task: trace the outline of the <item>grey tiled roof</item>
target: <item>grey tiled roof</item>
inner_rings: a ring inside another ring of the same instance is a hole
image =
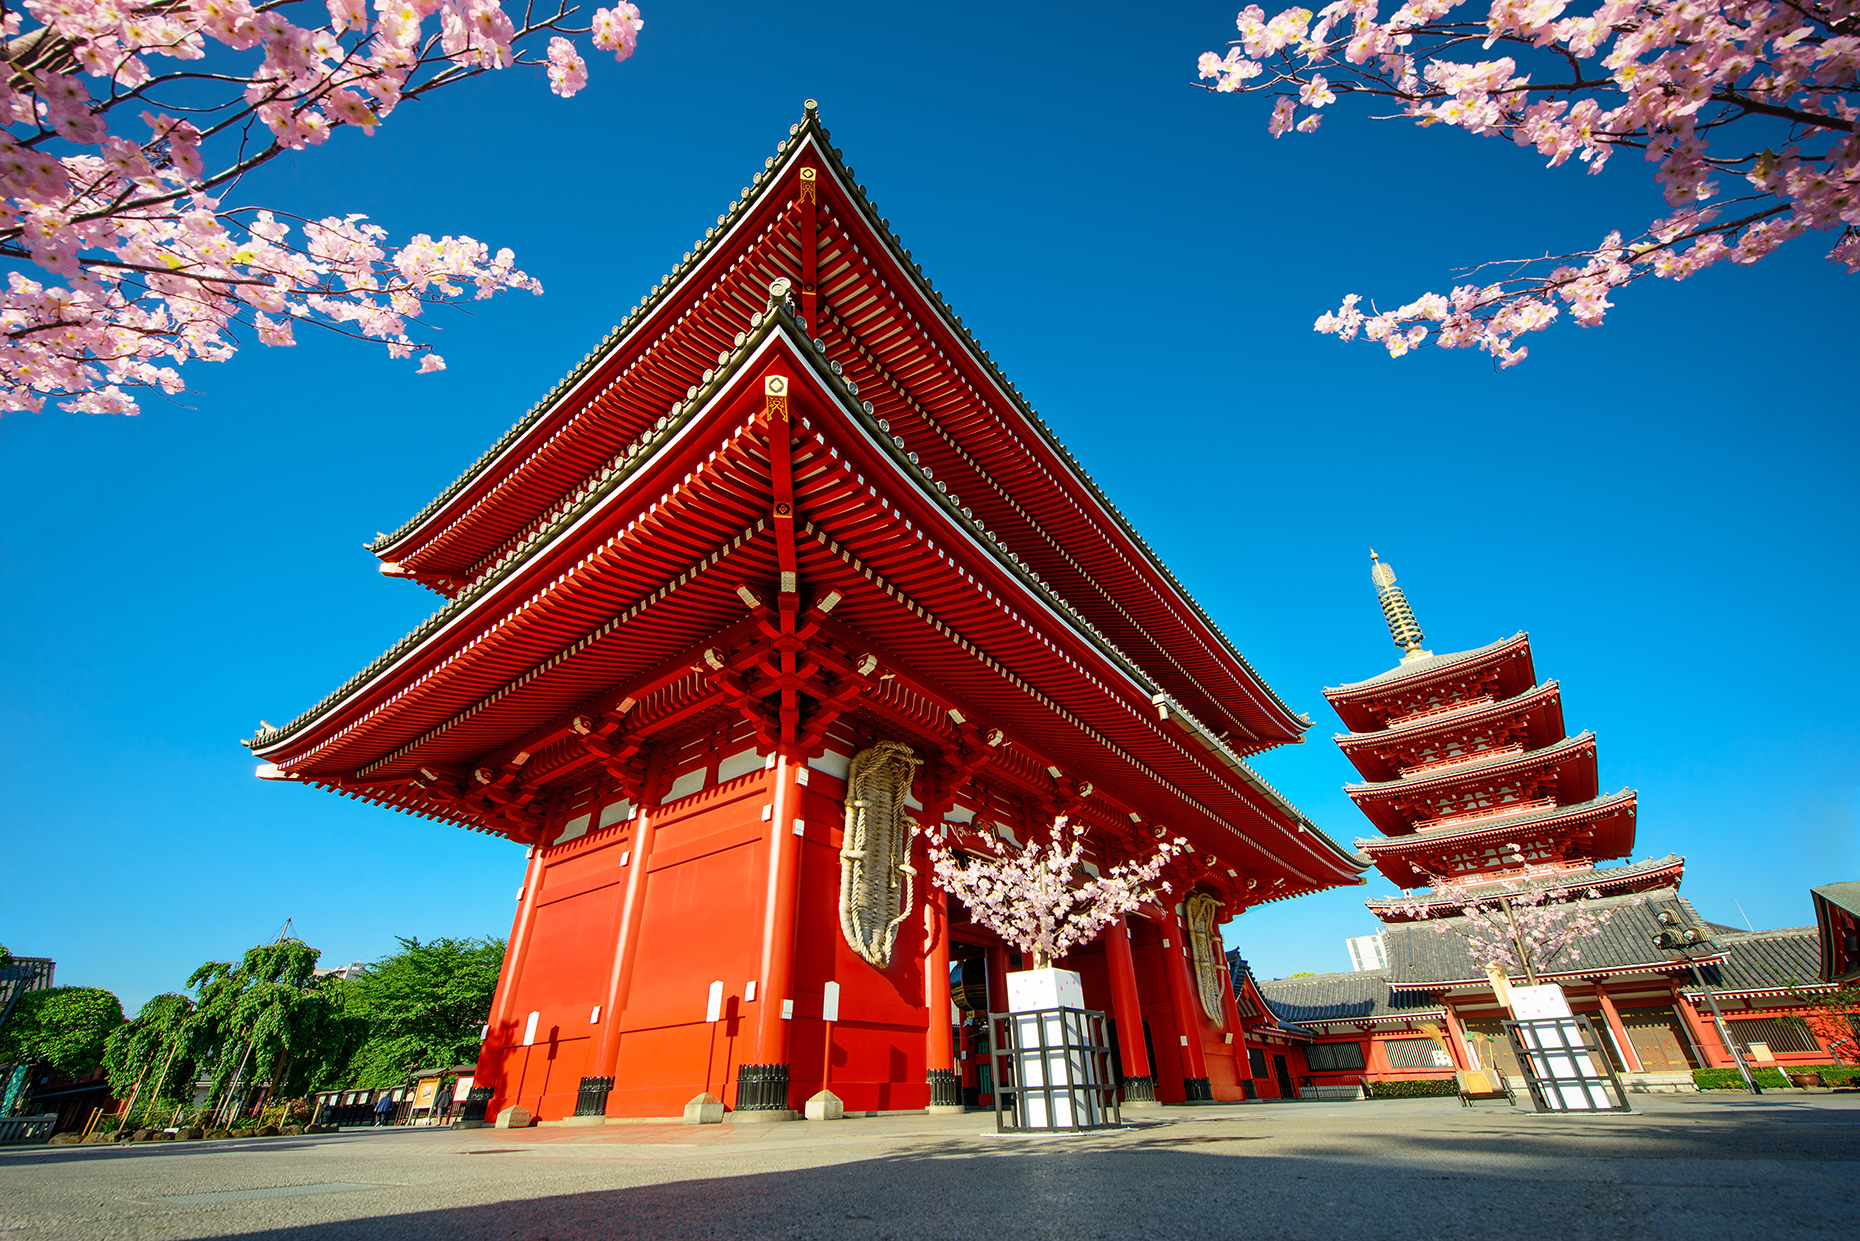
[[[1580,941],[1553,961],[1537,964],[1538,973],[1554,975],[1649,964],[1665,967],[1670,957],[1653,942],[1663,929],[1656,918],[1661,906],[1678,905],[1683,918],[1694,925],[1703,922],[1691,905],[1671,888],[1644,896],[1604,897],[1586,902],[1591,911],[1613,910],[1609,921],[1595,935]],[[1463,935],[1454,932],[1467,923],[1462,916],[1384,925],[1390,985],[1398,990],[1484,980],[1486,971],[1470,957]],[[1718,945],[1709,937],[1699,943],[1697,951],[1712,952]]]
[[[1860,916],[1860,881],[1848,881],[1819,886],[1811,889],[1811,894],[1818,897],[1839,908]]]
[[[1236,997],[1240,995],[1247,980],[1251,980],[1253,986],[1265,1002],[1266,1016],[1271,1019],[1273,1028],[1292,1034],[1309,1037],[1310,1032],[1292,1023],[1279,1014],[1257,978],[1253,976],[1249,965],[1237,950],[1231,950],[1226,954],[1231,982]]]
[[[1669,853],[1663,857],[1636,862],[1625,866],[1542,875],[1507,883],[1506,890],[1527,890],[1565,888],[1578,890],[1596,887],[1604,890],[1675,865],[1684,866],[1684,856]],[[1448,894],[1436,893],[1416,898],[1396,897],[1370,899],[1364,904],[1373,912],[1417,905],[1433,907],[1458,907],[1468,901],[1487,899],[1497,891],[1497,885],[1469,885],[1464,889]]]
[[[1764,990],[1798,986],[1821,986],[1818,929],[1812,926],[1748,932],[1719,933],[1713,939],[1726,954],[1724,962],[1700,965],[1700,973],[1707,986],[1715,990]],[[1688,981],[1680,990],[1695,993],[1699,988]]]
[[[1407,662],[1365,680],[1327,688],[1325,694],[1352,692],[1368,687],[1424,675],[1458,663],[1473,661],[1496,651],[1524,636],[1524,630],[1511,636],[1483,647],[1461,652],[1427,656]]]
[[[1280,1019],[1297,1023],[1396,1017],[1442,1011],[1440,1004],[1424,992],[1391,992],[1386,969],[1288,978],[1268,981],[1254,980],[1262,996]]]

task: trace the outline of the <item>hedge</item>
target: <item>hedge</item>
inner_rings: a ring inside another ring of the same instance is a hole
[[[1456,1081],[1452,1078],[1434,1079],[1384,1080],[1369,1082],[1369,1098],[1410,1098],[1456,1096],[1458,1092]]]
[[[1787,1070],[1792,1073],[1817,1073],[1825,1087],[1860,1084],[1860,1067],[1832,1065],[1790,1065]],[[1735,1068],[1694,1069],[1693,1078],[1699,1090],[1744,1090],[1744,1080]],[[1784,1079],[1783,1072],[1775,1068],[1763,1067],[1753,1071],[1753,1077],[1758,1085],[1767,1089],[1778,1089],[1793,1085]]]

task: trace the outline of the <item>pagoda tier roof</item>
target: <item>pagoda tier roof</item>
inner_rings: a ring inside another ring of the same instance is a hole
[[[802,339],[817,338],[887,426],[973,511],[975,518],[1104,636],[1145,667],[1158,686],[1242,756],[1296,740],[1311,723],[1279,698],[1164,565],[963,325],[864,192],[811,106],[765,168],[645,300],[485,454],[400,529],[370,544],[387,573],[417,579],[447,594],[460,593],[555,520],[571,498],[597,485],[616,457],[725,363],[779,277],[803,289],[802,221],[816,217],[818,305]]]
[[[1464,885],[1413,897],[1370,899],[1364,905],[1383,922],[1409,921],[1421,916],[1432,917],[1513,892],[1585,893],[1593,889],[1607,896],[1677,887],[1683,878],[1685,860],[1681,855],[1670,854],[1620,867],[1566,870]]]
[[[1442,655],[1429,655],[1410,660],[1366,680],[1322,690],[1351,733],[1366,733],[1382,729],[1391,715],[1402,714],[1389,705],[1401,692],[1454,683],[1473,673],[1492,670],[1500,684],[1499,698],[1507,698],[1528,690],[1536,681],[1527,633],[1521,631],[1511,637],[1480,648]]]
[[[788,302],[769,302],[695,395],[674,405],[543,528],[509,551],[419,628],[302,717],[248,741],[273,774],[477,829],[516,835],[512,826],[462,802],[458,787],[500,781],[538,791],[562,787],[593,759],[574,724],[621,717],[633,738],[648,739],[733,708],[712,672],[731,635],[754,637],[779,574],[771,466],[763,412],[765,379],[786,378],[793,415],[794,540],[798,579],[814,595],[807,621],[866,684],[854,706],[952,751],[976,730],[1004,738],[997,763],[1058,801],[1066,771],[1096,787],[1079,794],[1100,821],[1135,813],[1185,834],[1200,852],[1270,881],[1260,898],[1359,882],[1354,855],[1331,841],[1136,665],[947,490],[863,402],[825,343],[809,341]]]
[[[1388,834],[1416,832],[1432,835],[1455,830],[1451,818],[1437,827],[1416,829],[1409,816],[1398,803],[1406,798],[1438,795],[1531,774],[1555,772],[1560,802],[1584,801],[1596,795],[1596,735],[1587,731],[1538,749],[1459,764],[1413,777],[1379,782],[1346,784],[1343,789],[1377,828]],[[1471,813],[1484,816],[1499,808],[1493,807]]]
[[[1447,855],[1489,845],[1549,839],[1569,848],[1564,860],[1601,860],[1623,856],[1632,850],[1637,803],[1635,791],[1626,789],[1572,805],[1561,805],[1498,819],[1479,820],[1459,829],[1445,828],[1389,838],[1357,841],[1357,845],[1372,858],[1379,871],[1403,888],[1427,887],[1433,875],[1445,873],[1445,865],[1423,866],[1427,861],[1441,862]]]
[[[1469,734],[1473,730],[1522,719],[1528,722],[1531,748],[1542,748],[1564,737],[1565,733],[1558,682],[1552,680],[1514,697],[1480,703],[1475,701],[1458,710],[1435,713],[1374,732],[1338,734],[1332,739],[1368,782],[1391,781],[1403,778],[1387,757],[1390,751],[1436,738]]]
[[[1663,928],[1657,919],[1658,903],[1678,904],[1693,923],[1701,922],[1688,902],[1669,889],[1651,899],[1639,895],[1609,896],[1585,902],[1588,909],[1610,915],[1595,934],[1579,940],[1559,958],[1536,965],[1536,972],[1543,981],[1571,980],[1627,973],[1672,973],[1686,970],[1686,964],[1661,951],[1654,942]],[[1454,986],[1489,986],[1482,963],[1475,962],[1468,950],[1463,916],[1384,925],[1383,937],[1388,959],[1389,986],[1395,991],[1436,991]],[[1709,940],[1702,942],[1703,960],[1717,960],[1723,947]]]
[[[1705,985],[1720,999],[1805,992],[1824,992],[1831,987],[1820,978],[1820,941],[1816,926],[1755,931],[1715,930],[1711,938],[1722,953],[1722,958],[1699,968]],[[1689,996],[1703,994],[1689,973],[1679,991]]]

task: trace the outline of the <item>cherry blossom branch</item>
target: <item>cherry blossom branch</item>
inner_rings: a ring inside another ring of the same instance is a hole
[[[1572,964],[1581,960],[1581,942],[1598,934],[1625,904],[1604,909],[1591,909],[1587,901],[1600,898],[1600,891],[1592,888],[1576,898],[1515,884],[1481,885],[1479,899],[1468,900],[1455,914],[1442,915],[1434,903],[1419,901],[1392,906],[1395,911],[1417,920],[1440,919],[1432,923],[1437,933],[1458,935],[1476,966],[1530,978],[1566,959]],[[1436,886],[1436,895],[1452,889],[1443,884]],[[1626,904],[1638,904],[1645,898],[1637,898]]]
[[[1787,0],[1605,0],[1572,17],[1566,0],[1488,0],[1483,22],[1448,21],[1459,0],[1408,0],[1384,21],[1374,0],[1338,0],[1316,11],[1292,8],[1271,17],[1252,5],[1236,19],[1241,37],[1224,54],[1204,53],[1198,67],[1214,92],[1268,94],[1276,100],[1267,128],[1274,137],[1318,130],[1324,109],[1348,94],[1391,98],[1420,126],[1446,125],[1536,148],[1554,168],[1574,157],[1599,173],[1614,149],[1642,149],[1677,216],[1655,222],[1630,243],[1613,231],[1597,247],[1543,260],[1497,285],[1455,287],[1447,297],[1430,292],[1394,311],[1363,313],[1354,294],[1315,322],[1316,330],[1352,340],[1359,332],[1399,357],[1426,341],[1448,348],[1478,347],[1507,367],[1528,356],[1518,339],[1569,315],[1584,327],[1602,322],[1612,290],[1648,276],[1683,279],[1719,262],[1754,263],[1808,229],[1837,233],[1828,259],[1860,271],[1860,91],[1860,0],[1805,5]],[[1713,224],[1714,172],[1743,177],[1759,194],[1730,202],[1766,204],[1735,219]],[[1501,44],[1510,55],[1470,62],[1452,57],[1476,43],[1483,55]],[[1709,149],[1723,135],[1744,135],[1743,148],[1727,156]],[[1567,80],[1541,79],[1546,68],[1567,69]],[[1777,120],[1789,124],[1785,142],[1775,142]]]
[[[964,853],[935,836],[926,836],[935,884],[964,903],[975,921],[995,931],[1041,969],[1095,938],[1106,925],[1170,888],[1158,879],[1171,859],[1189,848],[1183,837],[1163,842],[1147,860],[1118,862],[1094,874],[1085,869],[1083,839],[1063,816],[1055,819],[1044,841],[1036,837],[1012,851],[993,835],[982,837],[989,856]]]
[[[372,18],[363,0],[152,0],[25,0],[36,27],[21,33],[27,15],[0,2],[0,46],[7,68],[0,86],[0,258],[37,268],[48,280],[10,269],[0,300],[0,410],[37,410],[51,396],[73,411],[135,413],[134,388],[182,391],[178,366],[190,360],[224,360],[236,350],[235,327],[248,327],[267,345],[291,345],[295,322],[383,343],[393,357],[420,356],[421,372],[443,369],[444,362],[407,329],[426,307],[542,286],[515,266],[512,254],[463,237],[419,235],[398,247],[361,215],[296,221],[302,242],[289,241],[293,215],[255,205],[224,205],[220,198],[277,155],[320,145],[345,125],[372,134],[400,104],[485,72],[521,64],[546,66],[552,92],[567,98],[586,86],[587,66],[569,35],[592,33],[594,46],[623,60],[632,54],[643,23],[631,2],[595,10],[585,27],[566,0],[526,7],[516,22],[496,0],[375,0]],[[215,66],[155,73],[153,62],[201,60],[212,50]],[[161,110],[139,113],[147,133],[123,129],[131,101]],[[298,25],[288,15],[315,11],[318,18]],[[160,104],[175,87],[184,98]],[[547,35],[547,54],[531,51]]]

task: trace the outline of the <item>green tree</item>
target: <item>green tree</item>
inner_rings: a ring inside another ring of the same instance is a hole
[[[255,1084],[264,1084],[274,1096],[290,1097],[303,1093],[330,1040],[340,1037],[339,1013],[332,985],[313,974],[320,952],[297,939],[283,939],[247,950],[240,963],[208,962],[195,971],[186,984],[197,998],[190,1023],[211,1067],[215,1095],[234,1103],[248,1095]]]
[[[187,995],[166,992],[147,1001],[135,1017],[111,1034],[102,1060],[113,1090],[119,1098],[129,1098],[140,1081],[148,1093],[147,1101],[182,1101],[189,1096],[197,1075],[202,1032],[192,1020],[195,1005]]]
[[[506,948],[503,940],[442,938],[427,942],[400,937],[401,951],[388,955],[344,982],[339,991],[348,1044],[327,1059],[319,1076],[320,1086],[387,1087],[404,1082],[408,1065],[443,1067],[476,1061]]]
[[[119,999],[109,990],[91,987],[56,987],[23,994],[4,1030],[0,1030],[0,1063],[45,1061],[60,1073],[79,1078],[95,1069],[103,1059],[108,1038],[125,1021]]]

